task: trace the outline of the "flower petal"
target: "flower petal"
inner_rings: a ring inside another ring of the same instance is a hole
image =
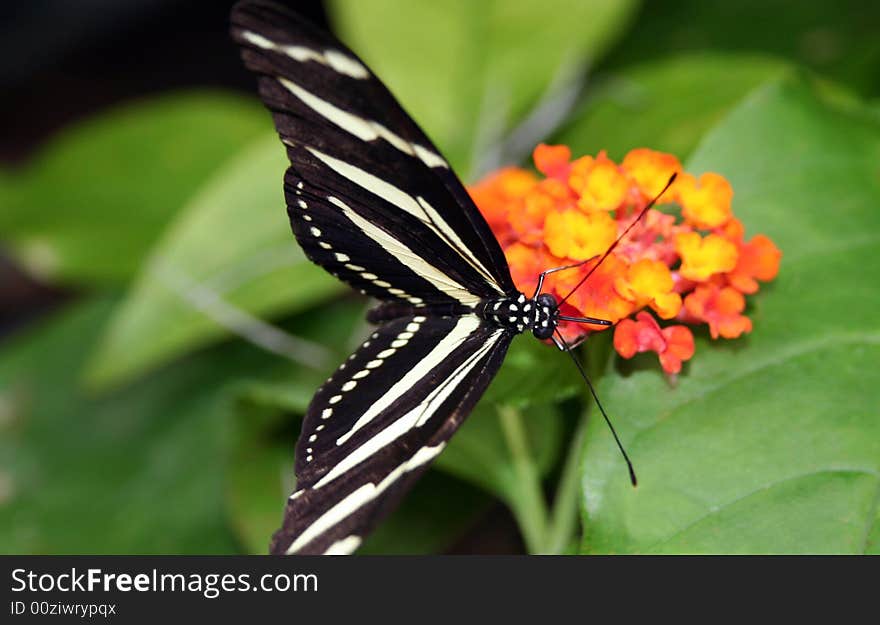
[[[559,257],[567,257],[575,259],[587,259],[605,252],[617,237],[617,224],[607,212],[585,214],[576,210],[552,211],[547,214],[544,224],[544,240],[551,253]]]
[[[681,257],[682,263],[679,270],[682,276],[690,280],[700,282],[705,281],[715,274],[731,271],[737,264],[738,252],[735,245],[720,235],[713,234],[703,237],[694,232],[678,233],[675,237],[675,248]]]
[[[750,241],[739,245],[738,261],[734,269],[726,276],[731,286],[743,293],[754,293],[759,289],[758,280],[766,282],[775,278],[778,273],[782,253],[769,238],[763,235],[757,235]]]
[[[630,151],[625,157],[622,163],[622,167],[632,178],[645,199],[650,199],[656,196],[664,187],[673,173],[680,172],[682,168],[678,159],[673,155],[644,148],[638,148]],[[672,197],[664,197],[662,201],[671,201]]]
[[[695,227],[701,229],[710,229],[724,225],[732,216],[731,207],[733,191],[728,181],[723,177],[714,173],[704,173],[698,181],[691,174],[683,173],[677,180],[674,186],[675,194],[682,207],[682,214],[686,221]]]
[[[577,202],[578,207],[586,212],[609,211],[617,209],[624,202],[629,190],[629,183],[626,177],[614,162],[607,158],[604,153],[600,153],[594,160],[588,157],[579,159],[573,164],[568,183],[572,190],[579,196]]]
[[[533,150],[533,160],[538,171],[549,177],[563,178],[567,175],[570,168],[571,149],[564,145],[549,145],[541,143]]]

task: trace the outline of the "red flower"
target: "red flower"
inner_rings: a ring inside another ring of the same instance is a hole
[[[651,315],[643,311],[636,314],[636,320],[624,319],[616,327],[614,337],[614,347],[621,356],[628,359],[641,352],[652,351],[657,352],[663,370],[670,375],[680,373],[683,361],[689,360],[694,355],[694,341],[692,333],[687,327],[679,325],[662,328]]]
[[[699,285],[684,301],[685,316],[708,324],[713,339],[719,336],[730,339],[737,338],[742,334],[750,332],[753,326],[750,319],[741,314],[745,307],[745,298],[740,292],[731,287],[720,287],[715,284]]]

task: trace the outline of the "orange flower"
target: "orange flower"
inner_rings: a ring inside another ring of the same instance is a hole
[[[587,259],[604,252],[614,241],[617,235],[617,223],[609,214],[604,212],[587,214],[574,210],[548,212],[544,225],[544,241],[551,252],[557,256],[578,259]]]
[[[763,235],[756,235],[749,243],[739,243],[738,261],[732,272],[726,274],[729,284],[741,292],[750,294],[757,292],[759,286],[757,280],[766,282],[775,278],[778,272],[781,256],[781,252],[769,238]]]
[[[710,234],[704,238],[694,232],[686,232],[675,235],[675,249],[681,257],[682,263],[679,271],[683,277],[698,282],[705,281],[713,275],[730,271],[736,266],[738,253],[735,245],[720,235]]]
[[[533,153],[533,160],[538,171],[549,177],[554,177],[563,179],[567,176],[570,166],[571,150],[567,146],[561,145],[552,146],[545,144],[539,144],[535,149]]]
[[[682,215],[687,222],[699,229],[709,229],[721,226],[732,216],[731,207],[733,191],[727,180],[715,173],[706,173],[701,176],[698,183],[692,174],[684,173],[679,176],[674,185],[674,192],[682,207]]]
[[[499,240],[503,245],[515,237],[511,229],[509,221],[512,214],[516,214],[516,206],[538,182],[535,174],[513,167],[502,169],[469,188],[469,192],[474,202],[480,210]]]
[[[567,302],[581,315],[616,322],[630,315],[635,309],[635,304],[620,295],[615,288],[616,279],[628,269],[626,263],[613,255],[609,255],[605,260],[590,276],[587,288],[580,288],[571,295]],[[559,273],[554,291],[557,298],[561,300],[574,288],[584,275],[593,269],[599,260],[598,259],[579,268]],[[592,326],[592,330],[601,330],[601,327]]]
[[[504,250],[511,272],[511,276],[517,288],[522,292],[530,296],[534,293],[538,277],[541,272],[549,268],[564,266],[575,262],[568,259],[563,259],[553,256],[545,247],[536,248],[517,242],[510,245]],[[552,291],[559,274],[549,274],[545,283],[544,291]]]
[[[737,338],[742,334],[750,332],[753,326],[750,319],[740,314],[745,309],[745,298],[740,292],[730,287],[720,287],[715,284],[699,285],[690,295],[685,298],[684,307],[687,314],[696,319],[705,322],[709,325],[710,333],[713,339],[719,336],[730,339]]]
[[[588,213],[599,211],[609,211],[617,209],[623,202],[629,190],[629,183],[616,164],[606,157],[603,151],[596,158],[586,157],[578,159],[572,164],[568,182],[570,187],[578,195],[577,206]]]
[[[650,305],[662,319],[671,319],[677,315],[682,305],[681,296],[674,291],[674,282],[669,268],[662,262],[649,259],[642,259],[630,266],[625,275],[620,276],[615,283],[615,288],[621,296],[635,303],[638,308]]]
[[[689,360],[695,352],[693,335],[687,327],[679,325],[662,328],[652,316],[645,312],[639,312],[636,316],[636,320],[624,319],[616,326],[613,340],[615,349],[621,356],[627,359],[631,358],[637,353],[652,351],[657,352],[663,370],[670,375],[680,373],[683,361]]]
[[[713,229],[714,233],[718,234],[733,242],[741,242],[745,233],[744,227],[741,221],[735,217],[731,217],[724,225]]]
[[[655,197],[664,187],[673,173],[681,171],[681,164],[675,156],[644,148],[638,148],[630,151],[623,159],[622,168],[632,177],[643,197],[647,199]],[[670,201],[674,198],[664,196],[663,202]]]
[[[666,374],[675,375],[694,352],[694,338],[687,326],[675,325],[662,328],[646,308],[653,309],[657,316],[690,324],[707,324],[712,338],[736,338],[751,330],[752,322],[745,314],[745,293],[757,292],[760,282],[776,277],[782,252],[763,234],[745,242],[743,225],[732,213],[733,190],[724,178],[711,172],[697,178],[684,172],[660,201],[666,203],[678,200],[681,211],[648,210],[642,215],[645,204],[662,190],[672,173],[681,172],[681,164],[675,156],[641,148],[630,151],[619,167],[605,153],[573,159],[569,147],[541,145],[534,150],[534,164],[544,178],[518,168],[504,168],[469,190],[501,243],[516,287],[531,297],[540,272],[591,258],[585,265],[551,274],[544,283],[544,292],[555,295],[563,315],[602,318],[618,324],[614,334],[614,347],[625,359],[643,351],[655,351]],[[567,341],[577,341],[604,327],[562,321],[557,328]],[[623,231],[627,235],[612,246]],[[600,265],[598,260],[611,249]]]

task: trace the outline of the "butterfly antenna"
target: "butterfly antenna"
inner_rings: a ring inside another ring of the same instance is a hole
[[[567,352],[570,356],[575,364],[580,374],[586,383],[590,391],[592,396],[612,434],[617,445],[627,465],[631,482],[634,487],[637,486],[637,479],[633,465],[620,440],[616,431],[602,405],[595,390],[580,361],[571,350],[560,332],[556,329],[556,335],[565,348],[563,351]]]
[[[677,176],[677,172],[672,174],[664,187],[640,212],[637,217],[609,247],[599,260],[565,297],[557,304],[561,305],[563,303],[586,282],[591,275],[611,253],[636,224],[640,222],[649,209],[653,207],[660,198],[669,188],[673,183]]]

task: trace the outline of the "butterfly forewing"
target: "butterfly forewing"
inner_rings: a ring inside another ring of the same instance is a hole
[[[393,508],[411,483],[437,455],[473,407],[500,366],[513,335],[488,324],[472,314],[455,317],[408,316],[385,323],[337,371],[316,394],[305,417],[296,455],[297,489],[288,502],[284,526],[275,536],[272,546],[273,553],[337,553],[351,551],[386,512]]]
[[[389,510],[440,451],[473,407],[501,365],[514,332],[478,317],[480,302],[519,296],[498,242],[443,157],[380,82],[352,52],[336,40],[271,2],[251,0],[239,3],[232,11],[232,35],[241,46],[244,63],[258,75],[260,95],[270,111],[291,163],[283,182],[293,231],[309,258],[346,282],[384,302],[373,318],[384,322],[315,395],[307,411],[296,452],[297,489],[288,501],[283,527],[273,536],[272,553],[349,553]]]
[[[284,180],[290,219],[299,241],[313,260],[355,287],[381,299],[444,304],[454,302],[472,305],[477,301],[515,292],[504,256],[496,239],[445,160],[384,86],[351,51],[341,43],[268,1],[237,4],[232,15],[232,35],[242,45],[245,64],[259,75],[260,95],[273,113],[275,125],[288,150],[291,166]],[[332,225],[323,229],[316,219]]]

